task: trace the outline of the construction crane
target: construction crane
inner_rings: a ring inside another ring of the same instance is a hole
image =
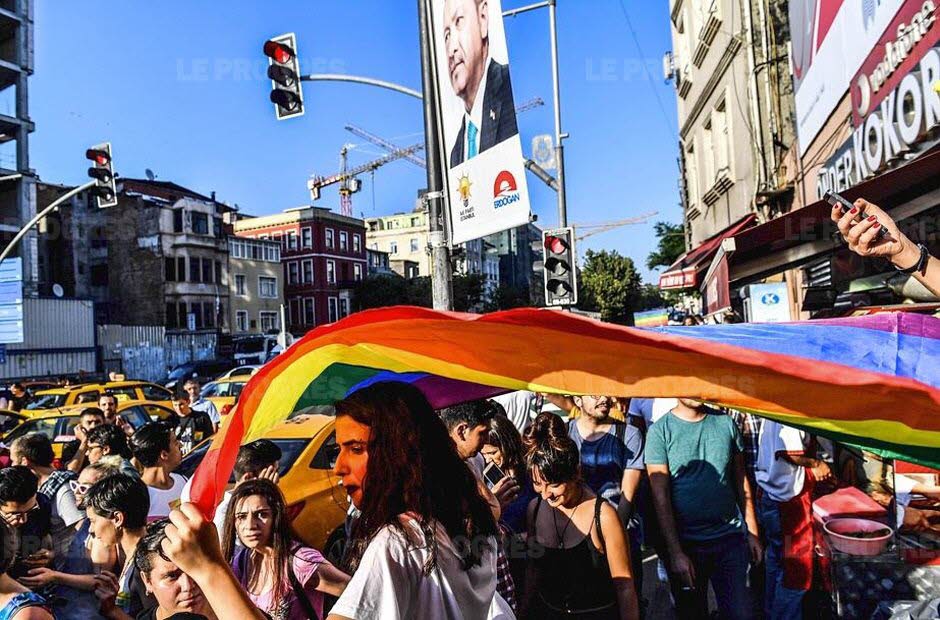
[[[402,148],[389,141],[354,125],[349,124],[345,126],[346,130],[363,139],[392,153]],[[538,96],[523,103],[516,108],[516,114],[520,114],[533,109],[544,105],[544,100]],[[422,168],[426,168],[426,163],[423,157],[415,155],[407,155],[402,158]],[[418,150],[423,150],[424,146],[423,143]]]
[[[361,182],[356,176],[364,172],[373,172],[378,168],[397,159],[405,159],[423,168],[426,164],[424,159],[414,154],[424,149],[424,142],[405,147],[400,147],[380,137],[352,125],[347,125],[346,129],[358,136],[389,151],[387,155],[352,169],[347,169],[348,161],[348,151],[352,145],[347,144],[342,147],[340,154],[340,172],[330,176],[314,176],[309,179],[307,185],[313,200],[318,200],[323,188],[340,182],[340,200],[341,214],[352,217],[352,195],[361,189]],[[516,113],[519,114],[543,105],[544,101],[539,96],[525,102],[516,108]]]
[[[576,240],[581,241],[592,236],[625,226],[645,223],[657,215],[658,211],[651,211],[638,216],[633,217],[620,220],[590,224],[573,224],[576,234]]]

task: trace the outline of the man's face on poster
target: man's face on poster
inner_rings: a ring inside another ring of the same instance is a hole
[[[448,69],[452,86],[457,96],[464,100],[468,108],[472,105],[471,98],[475,96],[476,91],[482,79],[488,52],[488,0],[444,0],[444,41],[448,62]]]

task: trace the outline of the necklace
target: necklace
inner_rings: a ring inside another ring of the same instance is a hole
[[[553,522],[558,542],[559,548],[564,548],[564,536],[569,526],[570,526],[583,498],[584,490],[582,485],[578,498],[576,507],[568,518],[568,520],[561,532],[558,531],[557,516],[558,510],[553,511]]]

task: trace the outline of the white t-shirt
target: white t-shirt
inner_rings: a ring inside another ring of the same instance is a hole
[[[172,472],[170,476],[173,481],[173,486],[167,490],[163,490],[148,486],[148,490],[150,499],[150,508],[148,514],[148,521],[166,518],[174,506],[170,506],[181,500],[183,489],[187,481],[186,477]]]
[[[521,390],[497,396],[490,398],[501,405],[504,409],[508,418],[520,433],[524,432],[532,418],[532,414],[535,409],[538,398],[534,392]]]
[[[408,532],[407,540],[399,530],[387,526],[379,531],[367,547],[358,568],[330,613],[358,620],[412,618],[435,620],[453,620],[499,618],[512,618],[504,612],[508,607],[496,591],[496,540],[491,536],[483,547],[482,563],[468,570],[464,569],[451,540],[442,526],[436,526],[436,541],[438,548],[437,568],[425,577],[422,571],[431,551],[417,523],[402,515],[402,521]]]
[[[772,420],[766,419],[762,425],[759,440],[755,476],[758,484],[771,499],[778,502],[784,502],[790,500],[802,491],[805,480],[805,469],[775,455],[779,452],[804,453],[808,436],[804,432]]]

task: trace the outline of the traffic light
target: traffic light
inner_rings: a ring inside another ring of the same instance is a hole
[[[296,39],[294,33],[289,33],[272,38],[264,43],[263,49],[264,53],[269,59],[268,76],[272,81],[271,101],[275,104],[276,118],[280,120],[302,115],[304,111],[299,64],[296,53]]]
[[[104,143],[92,147],[86,151],[86,158],[92,161],[93,165],[88,170],[88,175],[97,182],[90,191],[96,196],[98,208],[112,207],[117,205],[117,194],[110,143]]]
[[[566,227],[553,230],[547,230],[543,232],[544,266],[544,289],[546,306],[574,306],[578,303],[576,265],[576,258],[573,227]]]

